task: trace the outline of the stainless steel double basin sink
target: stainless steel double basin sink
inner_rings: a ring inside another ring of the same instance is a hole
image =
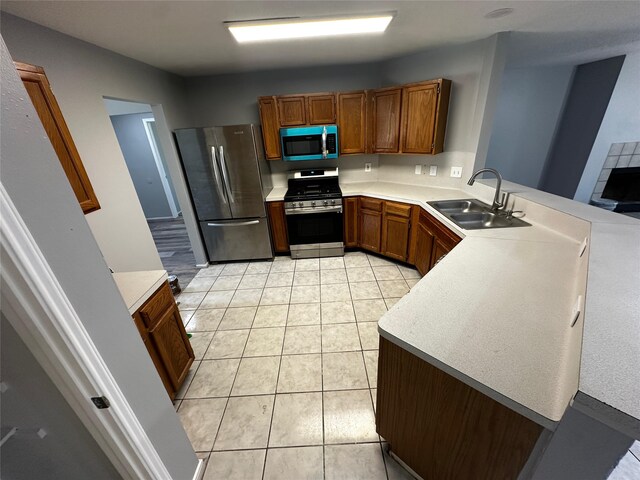
[[[461,200],[431,201],[427,203],[429,204],[460,227],[464,229],[478,229],[501,228],[530,226],[530,224],[518,218],[513,217],[509,212],[497,211],[492,211],[490,206],[474,199],[463,199]]]

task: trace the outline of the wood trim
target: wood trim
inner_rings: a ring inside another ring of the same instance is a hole
[[[444,146],[449,105],[451,88],[452,84],[451,80],[443,79],[438,80],[440,88],[440,92],[438,96],[437,105],[437,110],[435,116],[435,122],[434,147],[432,154],[438,154],[444,151]]]
[[[376,422],[377,432],[390,443],[392,451],[420,476],[426,479],[464,479],[485,480],[517,478],[534,448],[543,427],[515,412],[380,336]]]
[[[3,310],[8,312],[7,318],[47,373],[54,381],[69,404],[122,476],[128,479],[150,478],[167,479],[171,477],[161,458],[105,363],[35,241],[20,216],[4,187],[0,183],[0,248],[3,264],[0,274],[3,284],[1,291]],[[99,411],[88,399],[97,392],[111,400],[111,408]]]
[[[59,105],[55,97],[43,68],[20,62],[13,62],[23,82],[43,126],[49,138],[74,192],[85,215],[101,208],[65,120]]]
[[[408,246],[407,263],[415,265],[416,252],[417,246],[417,234],[419,222],[419,217],[421,209],[422,211],[421,206],[413,205],[411,211],[411,223],[412,227],[410,232],[409,247]]]

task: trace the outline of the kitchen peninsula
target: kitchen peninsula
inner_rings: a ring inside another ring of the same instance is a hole
[[[509,208],[524,210],[531,227],[463,231],[425,202],[475,197],[488,202],[494,196],[491,185],[477,184],[464,190],[403,185],[383,182],[362,183],[340,183],[344,198],[362,196],[417,205],[464,239],[393,308],[378,322],[381,341],[377,419],[378,431],[390,441],[391,449],[421,476],[426,474],[398,450],[387,430],[380,431],[389,402],[384,399],[385,344],[396,347],[477,391],[537,426],[518,467],[531,456],[525,468],[531,473],[536,462],[545,462],[542,450],[553,451],[554,433],[562,426],[567,409],[575,409],[607,425],[629,440],[640,436],[640,409],[635,399],[639,398],[640,373],[636,367],[640,347],[628,339],[639,337],[637,321],[640,299],[632,293],[640,288],[640,270],[632,268],[640,264],[640,223],[635,220],[513,184],[505,186],[511,193]],[[608,280],[614,271],[626,279],[622,293]],[[266,201],[279,201],[285,189],[274,188]],[[610,258],[615,250],[628,252],[625,257]],[[608,322],[615,322],[617,329],[606,329]]]

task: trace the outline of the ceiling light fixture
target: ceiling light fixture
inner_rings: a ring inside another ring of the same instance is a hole
[[[497,9],[490,12],[484,15],[485,18],[491,19],[500,18],[511,14],[515,10],[512,8],[500,8],[502,9]]]
[[[392,19],[394,14],[385,14],[363,17],[339,17],[316,19],[281,21],[283,20],[263,21],[231,22],[227,27],[238,43],[244,43],[291,39],[379,33],[384,32]]]

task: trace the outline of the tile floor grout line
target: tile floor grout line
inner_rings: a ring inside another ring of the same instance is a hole
[[[324,416],[325,412],[324,399],[324,356],[323,349],[322,326],[322,309],[320,306],[320,343],[321,383],[321,391],[320,395],[321,399],[321,409],[322,431],[322,471],[323,479],[326,479],[326,447],[325,449],[326,441],[325,425]]]

